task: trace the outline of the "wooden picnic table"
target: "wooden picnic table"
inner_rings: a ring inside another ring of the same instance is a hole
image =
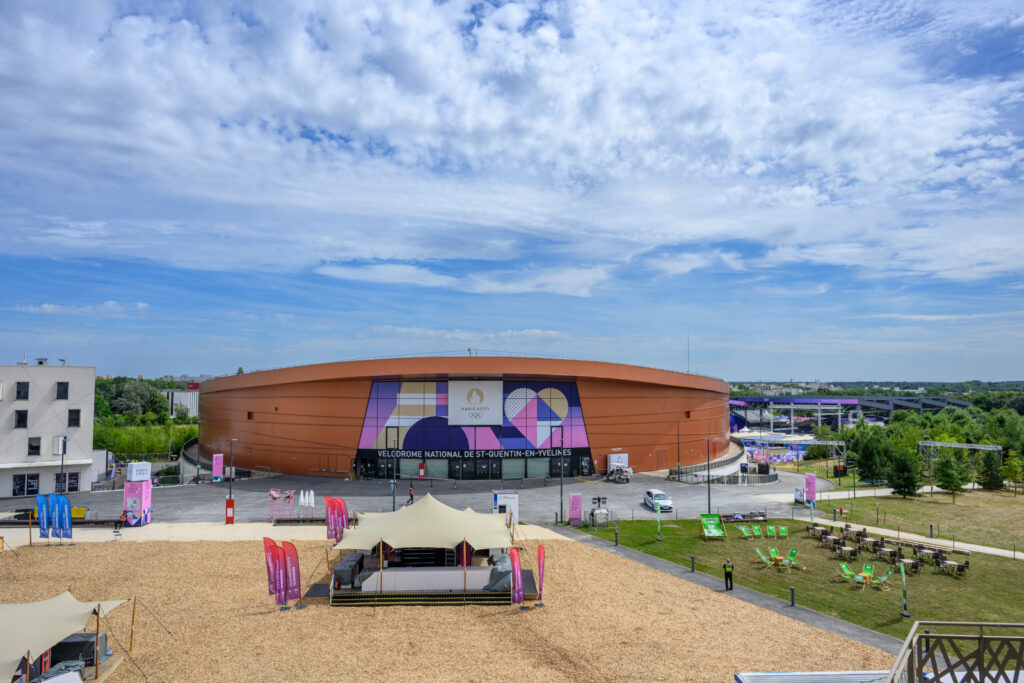
[[[883,547],[878,549],[877,554],[887,556],[894,554],[896,550],[889,548]]]
[[[840,551],[845,555],[849,555],[855,548],[851,546],[841,546]]]
[[[951,569],[955,571],[959,565],[959,563],[951,560],[947,560],[942,563],[942,567],[943,571],[947,571]]]

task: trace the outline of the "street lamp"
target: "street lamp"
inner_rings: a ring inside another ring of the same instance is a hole
[[[229,479],[229,499],[233,499],[232,487],[233,483],[234,474],[235,472],[233,462],[233,445],[237,440],[237,438],[230,439],[229,451],[231,475]]]
[[[564,492],[563,488],[564,466],[564,433],[562,427],[558,427],[560,438],[560,508],[559,522],[564,521]]]
[[[59,481],[59,486],[60,490],[56,493],[63,494],[66,490],[66,482],[64,470],[64,465],[66,450],[67,436],[62,436],[57,438],[60,445],[61,467]]]
[[[710,437],[705,437],[707,458],[707,481],[708,503],[708,514],[711,514],[711,500],[710,471]]]

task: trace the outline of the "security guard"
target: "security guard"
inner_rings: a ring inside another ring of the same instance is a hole
[[[725,584],[725,590],[733,590],[733,565],[728,557],[724,565],[723,564]]]

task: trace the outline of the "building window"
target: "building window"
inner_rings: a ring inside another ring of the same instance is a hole
[[[17,474],[13,475],[12,496],[28,496],[37,494],[39,491],[39,473],[32,474]]]
[[[56,472],[54,475],[54,491],[58,493],[75,492],[79,491],[79,472],[65,472],[67,473]]]
[[[23,428],[27,428],[28,424],[28,410],[15,410],[15,419],[14,428],[18,429]]]
[[[80,413],[81,413],[80,409],[69,409],[68,412],[68,427],[80,427],[81,418]]]
[[[67,400],[69,395],[69,382],[57,382],[56,387],[56,400]]]
[[[16,382],[16,400],[29,400],[29,382]]]
[[[247,414],[247,420],[254,420],[254,414],[252,411],[248,411]]]
[[[27,456],[39,456],[41,453],[41,437],[30,437],[28,440],[28,445]]]

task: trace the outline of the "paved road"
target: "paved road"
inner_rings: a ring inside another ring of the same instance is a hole
[[[318,504],[314,515],[323,516],[322,494],[345,498],[350,511],[387,511],[393,509],[387,481],[347,481],[312,476],[286,475],[235,482],[233,488],[236,504],[236,520],[240,522],[266,521],[269,516],[269,489],[314,489]],[[594,478],[564,480],[564,506],[568,515],[569,493],[583,493],[584,510],[591,509],[593,496],[606,496],[608,506],[619,519],[653,519],[655,514],[641,505],[644,489],[660,488],[673,498],[680,518],[694,517],[708,509],[707,485],[677,483],[653,474],[637,474],[629,484],[617,484]],[[214,522],[223,520],[228,483],[153,488],[153,522]],[[764,511],[777,516],[792,516],[792,489],[802,483],[802,475],[781,473],[780,482],[771,485],[743,486],[711,485],[712,511],[731,512]],[[478,511],[490,511],[491,490],[501,487],[494,481],[430,482],[415,481],[416,496],[430,493],[447,504],[461,508],[469,506]],[[520,492],[520,520],[541,524],[553,521],[559,509],[560,484],[556,479],[546,483],[529,482],[521,489],[518,481],[506,482],[504,487]],[[88,508],[102,518],[115,519],[121,512],[123,491],[68,494],[73,505]],[[27,498],[0,499],[0,512],[35,506],[33,500]],[[400,482],[395,500],[399,506],[407,500],[408,482]]]

